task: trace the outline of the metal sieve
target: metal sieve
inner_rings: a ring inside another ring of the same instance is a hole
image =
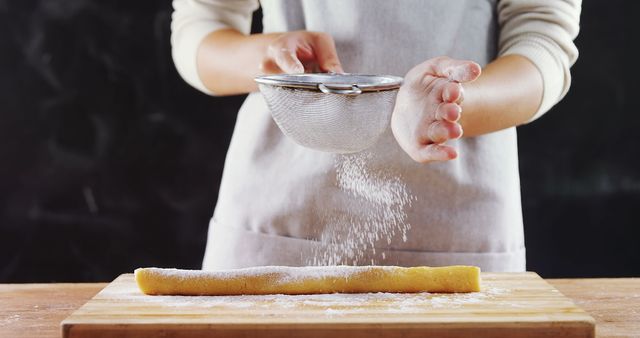
[[[373,145],[388,128],[393,110],[398,89],[402,83],[402,77],[382,75],[320,73],[318,74],[291,74],[260,76],[255,79],[275,121],[284,134],[303,146],[318,150],[336,153],[351,153],[361,151]]]

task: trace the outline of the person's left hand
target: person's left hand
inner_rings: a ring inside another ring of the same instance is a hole
[[[476,62],[451,59],[447,57],[438,57],[426,61],[416,66],[406,74],[404,83],[398,93],[391,123],[393,134],[401,148],[414,160],[421,163],[450,160],[457,157],[456,149],[443,143],[449,140],[461,137],[463,132],[461,125],[457,122],[461,115],[462,110],[460,104],[463,99],[463,89],[460,83],[474,81],[481,74],[481,68]]]

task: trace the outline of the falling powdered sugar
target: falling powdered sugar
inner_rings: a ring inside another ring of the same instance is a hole
[[[403,241],[407,241],[408,232],[411,227],[407,220],[406,208],[410,206],[415,197],[411,195],[400,175],[388,169],[382,170],[373,167],[374,154],[369,152],[337,156],[335,164],[337,187],[349,197],[342,210],[325,211],[320,215],[325,226],[320,237],[322,244],[313,257],[307,264],[312,265],[368,264],[375,265],[378,259],[386,260],[385,252],[376,252],[376,244],[390,245],[396,236],[400,236]]]

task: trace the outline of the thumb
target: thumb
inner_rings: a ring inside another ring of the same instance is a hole
[[[274,58],[276,65],[286,73],[304,73],[304,66],[297,57],[296,53],[288,49],[285,48],[277,50]]]
[[[457,82],[469,82],[478,78],[481,73],[481,67],[473,61],[452,59],[448,57],[437,57],[426,61],[422,64],[420,66],[422,73],[444,78]]]
[[[465,82],[469,82],[473,81],[478,78],[481,73],[481,67],[477,63],[470,61],[464,61],[463,63],[449,68],[447,71],[449,80],[462,83]]]

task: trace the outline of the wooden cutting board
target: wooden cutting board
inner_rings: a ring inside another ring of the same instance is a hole
[[[529,273],[482,273],[482,292],[466,294],[401,294],[381,293],[361,294],[234,296],[146,296],[139,291],[132,274],[121,275],[93,298],[61,323],[63,337],[319,337],[467,337],[594,337],[595,320],[536,274]]]

